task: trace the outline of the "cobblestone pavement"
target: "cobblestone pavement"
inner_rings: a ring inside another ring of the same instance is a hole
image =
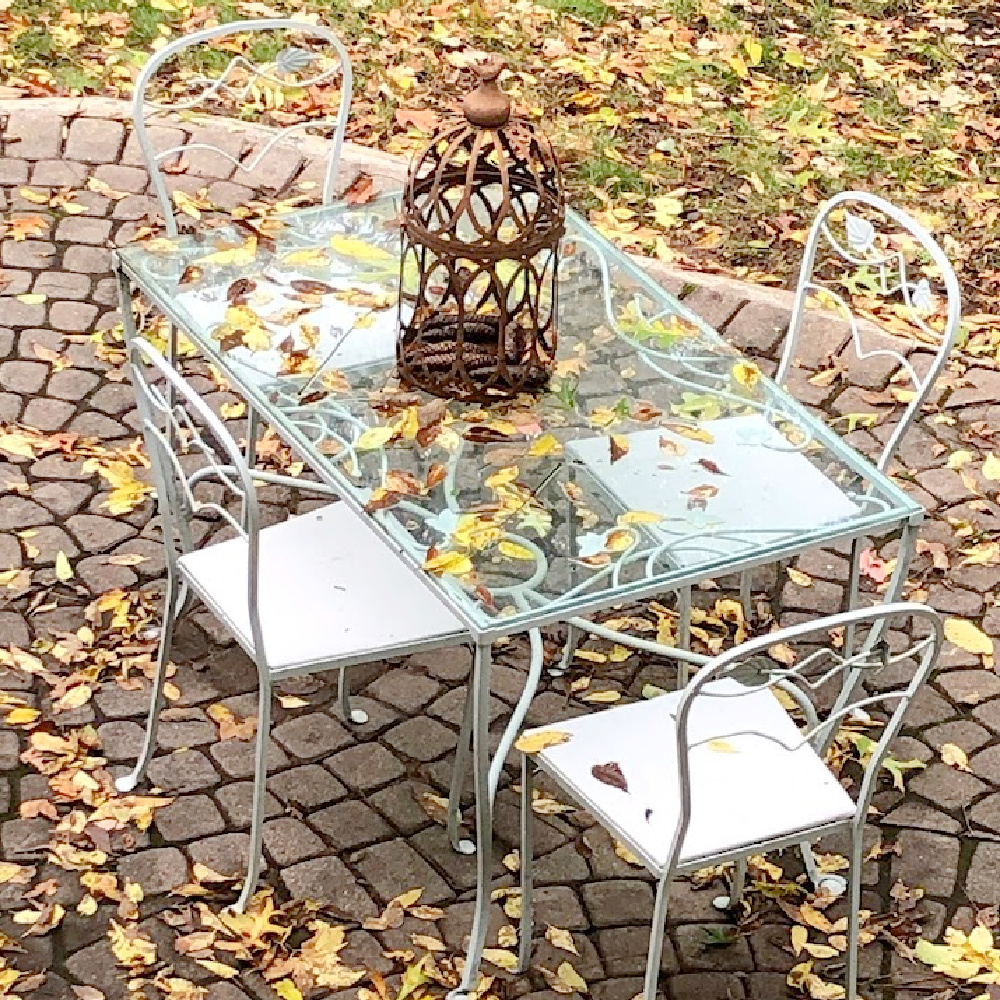
[[[374,915],[398,892],[423,886],[423,901],[444,907],[436,933],[457,948],[469,928],[475,861],[450,852],[444,831],[419,804],[423,792],[445,793],[470,660],[466,649],[373,665],[360,680],[370,723],[350,732],[338,717],[330,681],[288,685],[309,704],[295,711],[276,707],[264,878],[284,894],[334,903],[351,920]],[[48,213],[47,232],[0,248],[0,420],[127,446],[136,426],[130,385],[96,355],[85,335],[115,324],[115,290],[109,273],[110,247],[128,240],[155,210],[136,144],[121,120],[86,116],[86,105],[66,119],[48,104],[33,112],[22,107],[0,112],[0,210],[18,215]],[[978,907],[1000,905],[1000,678],[972,655],[949,645],[938,676],[915,705],[895,756],[928,764],[910,773],[907,792],[882,791],[872,837],[890,848],[865,865],[866,906],[879,913],[899,905],[889,894],[896,881],[925,889],[925,933],[934,938],[949,921],[969,926]],[[145,886],[144,919],[178,901],[169,895],[197,861],[224,874],[243,868],[247,843],[252,744],[219,740],[205,708],[220,701],[240,718],[255,711],[251,663],[206,616],[194,613],[179,628],[175,655],[179,693],[169,709],[150,779],[176,799],[117,861],[119,871]],[[108,517],[101,478],[55,452],[36,460],[5,453],[0,458],[0,571],[25,566],[33,571],[31,590],[7,592],[0,611],[0,645],[23,647],[83,626],[86,603],[111,588],[155,588],[163,568],[151,502],[125,517]],[[973,432],[999,426],[1000,372],[989,362],[943,384],[931,412],[903,445],[901,482],[932,512],[911,577],[929,604],[1000,635],[1000,568],[960,564],[955,541],[1000,527],[992,484],[945,461]],[[653,895],[647,878],[615,854],[608,836],[577,813],[546,818],[537,824],[538,923],[570,929],[581,957],[574,960],[596,1000],[628,1000],[639,992]],[[785,974],[792,965],[787,918],[775,907],[761,904],[731,939],[717,932],[734,925],[710,906],[716,887],[676,886],[663,984],[673,1000],[785,997]],[[97,987],[111,1000],[127,993],[104,937],[114,906],[84,918],[71,909],[81,896],[75,874],[43,862],[50,820],[19,817],[19,803],[52,796],[45,778],[18,762],[24,731],[0,730],[2,853],[5,860],[38,859],[70,913],[52,934],[24,938],[18,968],[51,970],[43,990],[61,999],[73,983]],[[891,368],[878,359],[862,366],[843,353],[850,386],[815,386],[806,377],[846,348],[847,329],[824,321],[810,329],[791,387],[808,403],[833,415],[869,410],[885,401]],[[763,361],[773,357],[789,317],[783,303],[698,284],[695,276],[673,288],[735,344]],[[110,682],[87,704],[56,717],[64,728],[94,723],[116,774],[137,756],[148,692]],[[815,552],[799,560],[813,585],[761,579],[759,589],[781,621],[839,610],[846,571],[842,552]],[[191,153],[187,171],[170,180],[191,193],[202,187],[223,207],[286,191],[311,167],[292,154],[243,185],[220,162]],[[878,941],[863,950],[862,973],[869,993],[911,985],[920,994],[943,984]],[[495,725],[501,727],[520,689],[527,646],[517,637],[497,651]],[[433,926],[404,927],[388,932],[350,931],[344,961],[389,970],[381,948],[398,947],[412,930],[433,934]],[[636,697],[645,682],[665,682],[666,666],[638,657],[594,668],[601,681]],[[219,983],[205,969],[179,956],[179,973],[211,986],[211,1000],[271,995],[255,974]],[[536,725],[585,709],[553,680],[538,693],[528,720]],[[507,787],[497,805],[498,859],[517,838],[517,800]],[[86,213],[48,212],[19,192],[24,185],[53,194],[70,189]],[[0,892],[0,932],[21,936],[11,915],[23,905],[15,885]],[[294,503],[288,492],[271,486],[261,493],[269,516],[280,519]],[[535,973],[504,986],[508,995],[552,996]],[[29,675],[5,670],[0,687],[39,700]],[[946,767],[937,753],[944,742],[968,752],[969,773]],[[54,564],[59,551],[67,555],[77,574],[69,584],[57,585]],[[551,970],[562,960],[544,940],[534,961]],[[853,442],[871,453],[876,442],[868,431],[856,431]],[[143,555],[134,567],[109,560],[115,554]],[[90,177],[109,185],[112,195],[86,188]],[[25,292],[42,293],[45,301],[17,300]]]

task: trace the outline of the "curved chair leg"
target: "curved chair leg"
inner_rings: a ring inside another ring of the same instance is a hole
[[[345,720],[358,725],[366,724],[369,720],[368,713],[361,709],[351,707],[351,700],[348,674],[350,669],[345,667],[341,669],[338,680],[338,693],[342,712]]]
[[[522,756],[520,818],[520,861],[521,911],[519,941],[518,973],[522,974],[527,971],[531,955],[533,928],[533,812],[531,804],[534,764],[526,753]]]
[[[719,895],[713,899],[713,905],[717,910],[728,911],[736,908],[742,900],[745,886],[747,871],[747,858],[740,858],[735,861],[732,884],[728,895]]]
[[[848,943],[846,967],[845,1000],[856,1000],[859,956],[859,912],[861,904],[861,894],[863,833],[861,828],[852,828],[852,837],[849,879],[848,914]]]
[[[256,738],[255,770],[248,867],[241,894],[234,908],[238,913],[243,913],[256,888],[261,866],[262,832],[265,807],[268,745],[269,741],[271,701],[270,682],[262,679],[259,690],[258,723]]]
[[[691,640],[692,588],[688,586],[681,588],[677,591],[678,597],[679,625],[677,644],[681,649],[690,650]],[[677,685],[678,689],[686,688],[689,678],[689,666],[686,660],[680,659],[677,666],[678,674]]]
[[[644,994],[645,1000],[656,1000],[662,950],[666,922],[670,885],[670,879],[664,875],[658,881],[654,911],[652,920],[645,978]]]
[[[847,890],[848,882],[842,875],[835,873],[823,873],[816,862],[812,844],[808,842],[804,842],[799,845],[808,878],[815,891],[821,891],[831,896],[840,896]]]
[[[172,646],[172,635],[175,622],[187,597],[187,587],[183,582],[179,588],[172,573],[168,575],[164,606],[164,615],[155,676],[153,682],[144,741],[136,765],[129,774],[119,777],[115,782],[116,789],[122,793],[129,793],[142,781],[155,749],[158,724],[164,701],[164,684]]]
[[[468,685],[462,720],[449,789],[447,830],[452,847],[457,853],[470,854],[475,853],[475,845],[473,841],[460,838],[459,833],[461,818],[461,799],[471,758],[471,746],[473,715],[473,684],[471,676]]]

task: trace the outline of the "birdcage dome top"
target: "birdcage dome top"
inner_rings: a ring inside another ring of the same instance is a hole
[[[404,194],[404,224],[411,235],[437,252],[466,252],[495,259],[523,255],[556,243],[564,232],[564,201],[558,161],[549,139],[530,121],[512,114],[510,101],[496,83],[503,64],[495,59],[477,68],[480,85],[464,99],[462,113],[446,120],[412,163]]]

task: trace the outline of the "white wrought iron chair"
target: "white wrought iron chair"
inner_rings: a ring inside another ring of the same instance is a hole
[[[557,723],[523,734],[527,742],[548,731],[557,734],[541,752],[522,756],[520,967],[527,968],[532,944],[532,780],[536,766],[620,840],[658,880],[645,978],[645,1000],[655,1000],[671,880],[678,874],[729,861],[737,863],[732,898],[742,893],[747,857],[846,831],[851,839],[846,986],[847,1000],[857,997],[859,914],[861,899],[862,837],[869,804],[877,785],[881,764],[900,728],[907,707],[935,665],[944,636],[937,612],[918,604],[894,604],[842,613],[753,639],[712,659],[681,691]],[[882,730],[874,749],[855,778],[853,798],[823,759],[845,722],[857,730],[859,717]],[[853,655],[842,655],[828,645],[831,629],[868,626],[878,637]],[[911,679],[870,693],[864,683],[887,666],[896,675],[905,660],[913,663]],[[906,650],[889,651],[886,624],[906,618],[914,634]],[[767,656],[773,643],[795,644],[809,640],[796,665],[786,666]],[[825,712],[815,702],[829,704]]]
[[[290,133],[307,130],[331,133],[331,146],[322,189],[322,204],[332,202],[352,95],[353,77],[348,52],[331,28],[292,19],[261,19],[227,23],[182,36],[153,54],[143,69],[136,84],[133,101],[133,123],[170,236],[178,235],[174,205],[164,177],[163,164],[187,152],[206,149],[233,163],[238,171],[252,172]],[[198,141],[157,150],[149,129],[149,118],[170,113],[187,112],[205,106],[247,103],[266,108],[270,88],[272,96],[284,87],[306,88],[330,85],[340,75],[340,98],[337,116],[311,119],[270,130],[275,135],[255,154],[244,161],[212,143]],[[195,73],[172,79],[173,95],[170,101],[151,99],[149,89],[165,66],[199,46],[225,39],[233,42],[247,35],[273,39],[283,33],[295,40],[321,39],[335,55],[314,53],[303,45],[289,44],[288,36],[275,56],[260,64],[250,55],[236,51],[216,77]]]
[[[881,198],[864,192],[852,191],[836,195],[821,206],[807,238],[791,317],[775,381],[784,386],[796,357],[810,296],[824,296],[824,309],[833,305],[849,324],[851,344],[858,359],[893,356],[910,379],[913,393],[875,461],[880,471],[889,471],[901,441],[918,416],[952,350],[960,330],[961,292],[953,267],[930,233],[907,213]],[[833,259],[860,270],[871,295],[896,305],[911,335],[904,339],[902,329],[894,331],[900,339],[900,351],[886,346],[870,347],[870,338],[876,325],[870,320],[860,323],[847,296],[822,282],[816,271]],[[688,663],[706,662],[707,657],[690,651],[691,588],[679,592],[678,643],[676,647],[633,636],[581,618],[572,618],[563,663],[568,663],[580,633],[587,632],[649,652],[679,660],[678,684],[685,684]],[[862,537],[852,541],[847,609],[855,608],[859,590]],[[904,531],[894,581],[902,582],[915,542],[915,531]],[[873,211],[897,227],[895,244],[881,243],[879,231],[864,213]],[[932,352],[932,361],[921,373],[905,355],[907,339],[911,347],[923,347]],[[740,579],[740,597],[748,618],[751,611],[751,572],[743,572]],[[818,260],[821,245],[826,247],[827,256]],[[899,595],[898,586],[886,599],[893,600]],[[928,320],[933,316],[938,321],[935,327]]]
[[[338,502],[262,529],[254,481],[281,483],[330,495],[332,491],[321,485],[250,469],[225,426],[170,364],[146,341],[137,335],[129,340],[130,364],[145,440],[154,472],[167,566],[163,627],[144,743],[134,770],[115,782],[121,792],[131,791],[142,779],[154,749],[173,628],[190,592],[218,617],[256,664],[260,685],[249,869],[236,907],[242,911],[253,892],[260,869],[267,753],[272,686],[284,678],[332,669],[340,670],[340,697],[345,718],[357,724],[367,721],[365,712],[350,707],[347,677],[350,666],[468,641],[463,625],[347,506]],[[193,544],[192,518],[206,514],[224,521],[234,537],[199,548]]]

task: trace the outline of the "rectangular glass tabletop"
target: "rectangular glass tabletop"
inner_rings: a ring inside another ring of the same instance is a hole
[[[920,515],[920,506],[768,378],[571,211],[558,274],[558,361],[547,393],[486,405],[441,400],[398,383],[395,364],[399,262],[398,198],[389,196],[362,206],[333,206],[294,213],[252,229],[240,224],[186,237],[130,245],[118,255],[125,272],[341,495],[375,523],[479,637],[506,634],[793,554],[835,539],[857,537]]]

